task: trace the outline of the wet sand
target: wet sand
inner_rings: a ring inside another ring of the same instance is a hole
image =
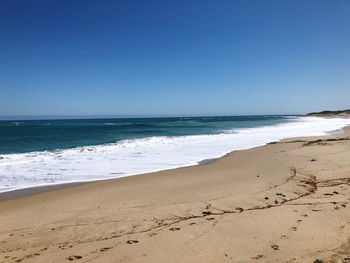
[[[33,187],[29,187],[27,188],[14,190],[1,193],[0,194],[0,201],[3,200],[8,200],[16,198],[24,197],[39,193],[51,191],[65,188],[83,184],[87,182],[73,182],[75,183],[70,183],[56,184],[48,185]]]
[[[0,262],[187,262],[314,262],[318,260],[325,262],[350,262],[350,134],[288,139],[247,150],[233,152],[223,157],[202,165],[122,178],[83,184],[42,192],[37,192],[13,199],[0,201]]]

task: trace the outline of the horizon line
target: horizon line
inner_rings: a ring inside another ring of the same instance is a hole
[[[303,114],[290,113],[288,114],[191,114],[193,115],[187,114],[166,114],[162,115],[160,114],[134,114],[126,115],[128,114],[116,115],[112,114],[94,115],[74,115],[76,114],[68,115],[18,115],[0,116],[0,121],[13,121],[36,120],[49,120],[82,119],[112,119],[116,118],[116,119],[139,118],[170,118],[193,117],[228,117],[251,116],[286,116],[301,115]]]

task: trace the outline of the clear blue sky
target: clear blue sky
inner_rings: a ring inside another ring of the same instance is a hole
[[[220,1],[193,1],[189,0],[165,1],[62,1],[29,1],[5,0],[0,2],[0,116],[19,115],[185,115],[212,114],[217,115],[298,113],[320,110],[350,108],[350,1],[308,0],[272,1],[268,0]]]

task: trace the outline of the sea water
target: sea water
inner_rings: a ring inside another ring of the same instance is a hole
[[[275,116],[226,116],[222,117],[141,118],[96,119],[64,120],[0,121],[0,192],[29,187],[52,184],[89,181],[111,178],[115,178],[185,166],[195,165],[205,159],[217,158],[231,151],[245,149],[261,145],[287,137],[324,135],[350,124],[350,119],[309,117]]]

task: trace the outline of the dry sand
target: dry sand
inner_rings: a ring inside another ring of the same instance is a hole
[[[117,179],[95,182],[31,195],[14,199],[0,201],[0,262],[168,262],[350,262],[350,134],[311,138],[294,138],[252,149],[233,152],[209,164]]]

